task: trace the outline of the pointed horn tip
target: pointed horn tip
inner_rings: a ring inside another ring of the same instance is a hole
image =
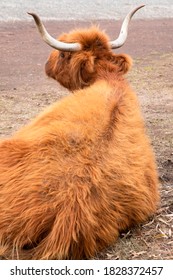
[[[143,4],[137,7],[137,9],[138,9],[142,8],[146,6],[147,5]]]
[[[34,19],[37,26],[39,26],[41,23],[41,21],[39,17],[36,13],[30,12],[28,12],[26,13],[33,17],[33,19]]]
[[[28,14],[34,18],[36,22],[36,19],[38,22],[39,18],[39,17],[36,13],[32,12],[27,12],[27,14]]]
[[[134,15],[134,13],[135,13],[140,9],[146,6],[145,5],[145,4],[138,6],[133,10],[128,14],[130,14]]]
[[[32,12],[28,12],[26,13],[32,16],[35,14]]]

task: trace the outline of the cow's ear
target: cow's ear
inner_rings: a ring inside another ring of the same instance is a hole
[[[88,55],[90,56],[86,56],[86,58],[81,62],[80,73],[80,77],[84,84],[85,85],[89,85],[93,79],[94,78],[95,64],[95,57],[92,55]]]
[[[113,57],[113,62],[117,67],[118,74],[119,73],[124,74],[128,72],[132,66],[132,61],[131,57],[125,54],[120,54],[116,55],[116,53]]]
[[[78,88],[81,88],[90,84],[92,79],[93,79],[95,68],[95,59],[93,55],[87,52],[83,51],[84,52],[78,53],[76,54],[70,62],[71,69],[71,73],[73,73],[73,80],[76,84],[77,89]]]

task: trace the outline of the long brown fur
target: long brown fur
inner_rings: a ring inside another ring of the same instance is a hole
[[[120,232],[132,226],[145,221],[155,212],[159,201],[157,172],[154,157],[149,140],[147,136],[136,95],[122,76],[131,68],[131,59],[126,55],[115,55],[108,45],[109,38],[95,26],[87,30],[78,30],[61,36],[60,40],[67,42],[81,42],[82,50],[74,53],[53,51],[50,55],[45,67],[47,75],[53,78],[73,92],[48,108],[30,123],[16,133],[11,138],[0,141],[0,255],[10,258],[51,259],[79,259],[92,258],[98,251],[115,242]]]

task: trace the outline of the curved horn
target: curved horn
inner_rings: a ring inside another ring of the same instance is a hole
[[[81,46],[79,43],[66,43],[59,41],[55,39],[48,33],[40,19],[39,16],[34,13],[30,13],[28,12],[29,15],[33,16],[34,19],[38,29],[40,33],[43,40],[49,45],[55,49],[62,51],[72,51],[72,52],[81,50],[82,47]]]
[[[130,21],[132,17],[136,12],[138,10],[145,6],[146,5],[142,5],[140,6],[139,6],[129,13],[128,13],[123,22],[121,28],[119,35],[117,39],[113,41],[110,41],[109,44],[112,49],[120,48],[125,42],[127,38],[128,33],[128,29]]]

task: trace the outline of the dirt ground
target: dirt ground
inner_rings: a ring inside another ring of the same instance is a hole
[[[148,132],[150,136],[156,155],[160,180],[161,194],[161,204],[156,215],[151,220],[140,226],[122,234],[116,244],[107,249],[95,258],[100,259],[173,259],[173,143],[173,38],[172,34],[173,26],[173,19],[167,19],[163,20],[134,20],[130,27],[130,32],[127,43],[117,52],[124,52],[129,54],[133,57],[134,65],[127,78],[139,97]],[[1,23],[0,30],[0,138],[8,137],[15,131],[26,123],[48,105],[69,93],[54,81],[47,78],[44,73],[44,64],[51,49],[41,41],[33,22],[12,22],[7,24]],[[89,22],[68,22],[55,21],[45,23],[48,29],[52,35],[57,36],[61,33],[70,30],[75,27],[91,26]],[[112,40],[116,37],[121,23],[112,21],[102,21],[98,23],[102,29],[106,30]]]

